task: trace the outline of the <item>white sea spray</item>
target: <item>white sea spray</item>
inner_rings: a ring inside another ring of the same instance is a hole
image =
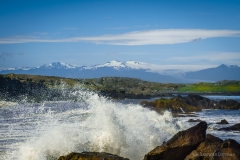
[[[33,107],[25,108],[23,113],[18,115],[19,123],[24,126],[17,129],[15,128],[18,124],[16,123],[12,125],[15,135],[25,135],[23,141],[17,142],[11,145],[4,158],[8,160],[45,160],[53,158],[57,158],[62,155],[65,155],[71,152],[93,151],[100,152],[106,152],[114,154],[134,160],[143,159],[144,155],[154,148],[170,138],[179,131],[187,128],[185,125],[173,118],[170,112],[166,112],[162,115],[136,104],[125,104],[111,101],[92,92],[79,89],[70,94],[80,97],[78,102],[69,101],[59,102],[46,102],[41,104],[37,104]]]

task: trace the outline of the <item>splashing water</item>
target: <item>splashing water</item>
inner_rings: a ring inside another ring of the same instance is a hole
[[[70,94],[79,97],[79,101],[75,102],[71,101],[46,102],[41,104],[25,104],[17,105],[0,109],[1,120],[0,118],[2,145],[0,149],[3,148],[0,153],[0,159],[15,160],[40,160],[57,159],[59,156],[68,154],[71,152],[93,151],[100,152],[106,152],[114,154],[134,160],[143,159],[144,155],[157,146],[161,145],[165,141],[172,137],[177,132],[188,127],[183,125],[180,121],[173,119],[170,112],[166,112],[162,115],[136,104],[124,104],[119,102],[115,102],[99,96],[97,94],[79,89]]]

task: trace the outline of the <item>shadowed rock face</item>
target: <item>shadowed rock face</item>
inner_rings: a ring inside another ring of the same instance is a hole
[[[195,119],[189,119],[188,122],[201,122],[201,120],[199,119],[193,120]]]
[[[222,100],[219,102],[214,101],[207,98],[202,97],[202,96],[190,94],[189,96],[183,97],[179,95],[173,98],[169,99],[161,99],[150,102],[144,101],[141,102],[142,105],[148,107],[153,107],[153,109],[159,113],[161,113],[165,110],[169,110],[173,113],[174,113],[195,112],[200,111],[203,109],[240,109],[240,103],[234,100]]]
[[[202,110],[188,103],[186,99],[183,97],[179,95],[175,97],[170,99],[162,99],[156,100],[152,102],[143,101],[142,100],[141,105],[148,107],[153,107],[154,110],[159,113],[163,113],[166,110],[168,110],[172,112],[172,113],[176,113],[193,112],[200,111]]]
[[[63,156],[59,157],[59,159],[57,160],[128,160],[130,159],[120,157],[116,155],[111,154],[102,152],[90,152],[74,153],[74,152],[67,155],[68,156]]]
[[[219,107],[219,109],[240,109],[240,103],[237,102],[237,101],[229,99],[230,100],[221,100],[218,105]]]
[[[229,99],[230,100],[222,100],[218,102],[216,101],[211,100],[207,98],[197,95],[195,95],[191,94],[187,96],[186,99],[188,103],[189,104],[198,108],[203,109],[230,109],[232,110],[236,109],[240,109],[240,103],[237,102],[237,101]]]
[[[220,139],[212,135],[208,134],[206,137],[206,140],[199,145],[197,149],[191,152],[185,159],[186,160],[210,160],[208,159],[217,160],[239,160],[240,158],[240,144],[239,144],[234,140],[230,139],[223,141]]]
[[[196,95],[191,94],[187,96],[186,99],[188,103],[198,108],[202,109],[209,108],[213,108],[216,104],[216,102],[210,100],[210,99],[197,95]]]
[[[240,123],[236,124],[232,126],[224,128],[221,128],[217,130],[231,131],[240,131]]]
[[[189,159],[196,160],[201,159],[201,156],[203,159],[203,157],[207,159],[208,158],[210,158],[213,153],[214,153],[217,148],[220,148],[223,141],[219,138],[211,135],[207,133],[205,141],[200,143],[200,145],[198,146],[196,150],[192,151],[185,159],[186,160],[191,160]]]
[[[217,124],[230,124],[224,119],[222,120],[221,121],[216,123]]]
[[[194,150],[198,147],[199,144],[205,140],[207,126],[206,122],[203,121],[201,122],[195,126],[188,129],[184,131],[180,131],[175,135],[167,142],[162,145],[157,147],[145,155],[144,160],[158,160],[162,159],[166,160],[183,159]]]

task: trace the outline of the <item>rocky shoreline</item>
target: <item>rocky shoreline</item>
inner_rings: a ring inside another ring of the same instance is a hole
[[[49,76],[28,75],[14,74],[8,74],[6,75],[0,75],[0,100],[17,102],[23,99],[27,100],[29,102],[33,102],[65,100],[76,100],[76,98],[67,96],[66,92],[69,93],[73,92],[76,86],[87,89],[88,90],[93,91],[101,96],[103,96],[115,99],[148,99],[156,97],[171,97],[175,94],[216,95],[240,95],[240,81],[222,81],[214,83],[179,84],[163,83],[149,82],[138,79],[122,77],[106,77],[90,79],[75,79],[59,77]]]
[[[180,131],[176,134],[170,139],[162,144],[161,144],[152,150],[143,157],[144,160],[201,160],[205,159],[218,160],[240,160],[240,144],[232,139],[223,140],[210,134],[206,134],[207,124],[205,121],[201,121],[196,125],[184,131]],[[108,160],[128,160],[128,159],[107,153],[89,152],[84,152],[80,153],[71,153],[65,156],[61,156],[58,160],[103,160],[101,159]]]
[[[152,109],[159,113],[163,113],[166,109],[170,111],[174,114],[176,114],[180,113],[185,114],[193,112],[198,112],[203,110],[201,109],[216,109],[235,110],[239,110],[240,108],[240,103],[234,100],[228,99],[230,100],[224,100],[216,101],[203,97],[199,95],[190,94],[185,97],[178,95],[174,97],[169,99],[161,98],[157,100],[151,101],[142,101],[141,104],[145,107],[151,108]]]

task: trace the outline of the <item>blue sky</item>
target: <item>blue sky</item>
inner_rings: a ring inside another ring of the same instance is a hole
[[[179,66],[188,68],[194,66],[199,69],[223,64],[235,64],[240,66],[240,0],[234,0],[164,0],[166,1],[155,0],[89,0],[0,0],[0,69],[12,67],[34,67],[58,61],[78,65],[92,65],[105,63],[112,60],[126,61],[131,60],[162,65]]]

